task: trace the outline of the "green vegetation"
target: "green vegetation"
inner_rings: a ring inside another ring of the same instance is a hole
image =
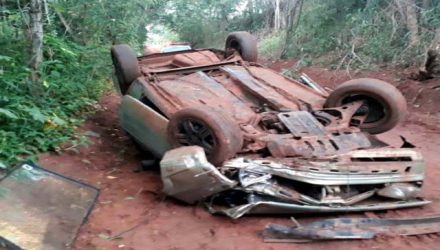
[[[54,150],[59,144],[70,140],[76,127],[80,124],[87,112],[91,110],[96,103],[96,99],[108,88],[106,83],[110,70],[107,59],[108,51],[104,48],[92,46],[80,46],[53,36],[46,36],[45,40],[46,48],[44,52],[50,59],[43,62],[40,66],[39,71],[41,84],[35,84],[29,79],[30,71],[26,66],[26,56],[22,51],[20,43],[10,44],[7,51],[2,51],[3,54],[0,59],[0,64],[3,72],[0,78],[0,86],[1,90],[0,101],[0,157],[2,165],[13,163],[29,156],[33,156],[40,151]]]
[[[342,1],[323,1],[316,0],[308,2],[293,40],[289,56],[294,57],[305,54],[315,58],[330,53],[334,55],[329,59],[338,64],[348,67],[351,62],[360,66],[367,67],[371,65],[384,63],[403,66],[418,64],[423,61],[426,49],[431,46],[435,39],[436,32],[440,32],[440,1],[425,2],[426,6],[416,6],[417,1],[404,0],[390,1],[380,1],[376,0],[366,1]],[[412,17],[416,22],[416,27],[410,27],[409,21]],[[410,8],[414,8],[415,12],[411,13]]]
[[[295,30],[289,34],[291,43],[287,44],[286,58],[308,58],[326,65],[332,64],[339,67],[359,67],[368,68],[385,63],[389,65],[403,66],[418,65],[424,60],[426,49],[440,43],[440,1],[419,1],[403,0],[387,1],[373,0],[365,1],[311,0],[305,1]],[[260,43],[263,55],[270,56],[280,54],[286,40],[285,36],[286,32],[279,32],[272,36],[266,36]]]
[[[47,1],[47,5],[39,6],[43,13],[44,40],[41,49],[43,59],[34,70],[30,63],[36,56],[30,52],[32,40],[31,1],[0,1],[0,74],[0,169],[9,165],[35,156],[38,152],[56,150],[62,143],[68,143],[70,147],[86,143],[85,139],[74,134],[75,130],[96,107],[98,98],[113,87],[110,83],[112,67],[109,52],[110,44],[125,42],[140,48],[145,36],[142,23],[148,18],[142,18],[144,11],[138,4],[148,5],[149,1],[85,1],[68,0],[64,1]]]
[[[189,42],[194,47],[213,47],[222,48],[227,34],[232,31],[247,30],[257,35],[260,41],[260,54],[269,59],[292,58],[301,60],[303,66],[318,62],[336,68],[347,68],[360,67],[370,69],[382,64],[403,66],[418,65],[424,60],[426,49],[440,45],[440,1],[432,0],[261,0],[94,0],[26,0],[16,1],[0,0],[0,168],[35,155],[40,151],[56,150],[60,144],[68,142],[72,145],[84,143],[83,139],[73,134],[75,130],[96,106],[98,98],[111,88],[111,62],[108,50],[112,44],[127,43],[141,52],[145,42],[154,44],[174,41]]]
[[[369,69],[382,64],[401,66],[420,65],[425,58],[425,53],[428,48],[434,47],[440,43],[440,0],[393,0],[389,1],[375,0],[232,0],[211,1],[190,0],[174,0],[162,5],[163,10],[152,23],[164,25],[176,34],[180,40],[189,42],[196,47],[223,47],[223,41],[229,32],[239,30],[247,30],[258,36],[261,55],[270,59],[289,58],[302,59],[306,65],[313,62],[340,68],[360,67]]]

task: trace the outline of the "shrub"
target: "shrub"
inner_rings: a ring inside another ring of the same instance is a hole
[[[51,150],[55,150],[60,144],[70,141],[75,144],[81,142],[81,138],[74,138],[74,132],[77,127],[84,119],[87,114],[93,111],[96,99],[109,89],[108,78],[110,74],[110,62],[107,49],[96,47],[83,47],[53,36],[45,36],[45,56],[47,60],[42,64],[39,72],[41,76],[39,84],[32,83],[29,77],[30,71],[23,62],[26,57],[22,51],[27,51],[19,48],[4,51],[0,58],[0,68],[2,72],[0,79],[0,87],[1,91],[0,100],[0,167],[15,163],[30,157],[34,157],[38,152]],[[25,45],[21,44],[16,47]]]
[[[275,59],[279,59],[283,49],[285,39],[285,35],[281,32],[277,33],[273,33],[263,38],[259,41],[259,53],[260,53],[262,57],[275,60]]]

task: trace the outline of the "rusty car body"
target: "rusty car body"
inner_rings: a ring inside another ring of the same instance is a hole
[[[420,198],[424,175],[424,161],[420,153],[411,148],[394,148],[379,140],[374,134],[385,132],[401,121],[406,111],[406,101],[398,90],[387,82],[365,78],[348,81],[330,93],[309,79],[302,81],[290,79],[257,63],[256,39],[246,32],[234,32],[227,38],[225,50],[204,49],[152,54],[136,58],[134,53],[127,45],[116,45],[111,50],[117,78],[117,87],[121,90],[120,121],[121,127],[142,147],[161,159],[161,172],[165,193],[190,204],[203,199],[211,212],[225,214],[235,219],[248,213],[346,212],[390,209],[419,206],[430,202]]]

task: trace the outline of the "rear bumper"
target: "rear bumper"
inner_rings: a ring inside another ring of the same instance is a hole
[[[288,162],[289,165],[273,161],[267,160],[247,160],[243,158],[237,158],[225,163],[224,168],[229,168],[244,169],[266,173],[288,179],[307,183],[315,185],[365,185],[380,184],[402,182],[422,182],[424,179],[424,160],[419,152],[409,149],[387,149],[381,148],[377,149],[359,150],[329,158],[321,160],[300,160],[292,158],[279,160],[284,162]]]

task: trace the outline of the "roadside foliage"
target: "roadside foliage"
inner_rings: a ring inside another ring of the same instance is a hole
[[[90,112],[98,108],[97,99],[104,93],[111,89],[111,62],[108,51],[112,43],[128,42],[134,45],[141,44],[139,36],[144,18],[140,18],[144,12],[138,5],[149,6],[147,1],[62,1],[0,1],[0,89],[0,168],[5,168],[10,165],[36,156],[39,152],[60,150],[60,144],[64,149],[76,150],[77,146],[86,144],[86,138],[73,134]],[[44,29],[41,51],[43,59],[34,70],[30,64],[35,56],[29,52],[35,37],[32,33],[32,4],[40,4],[37,9],[41,14],[40,21]]]

